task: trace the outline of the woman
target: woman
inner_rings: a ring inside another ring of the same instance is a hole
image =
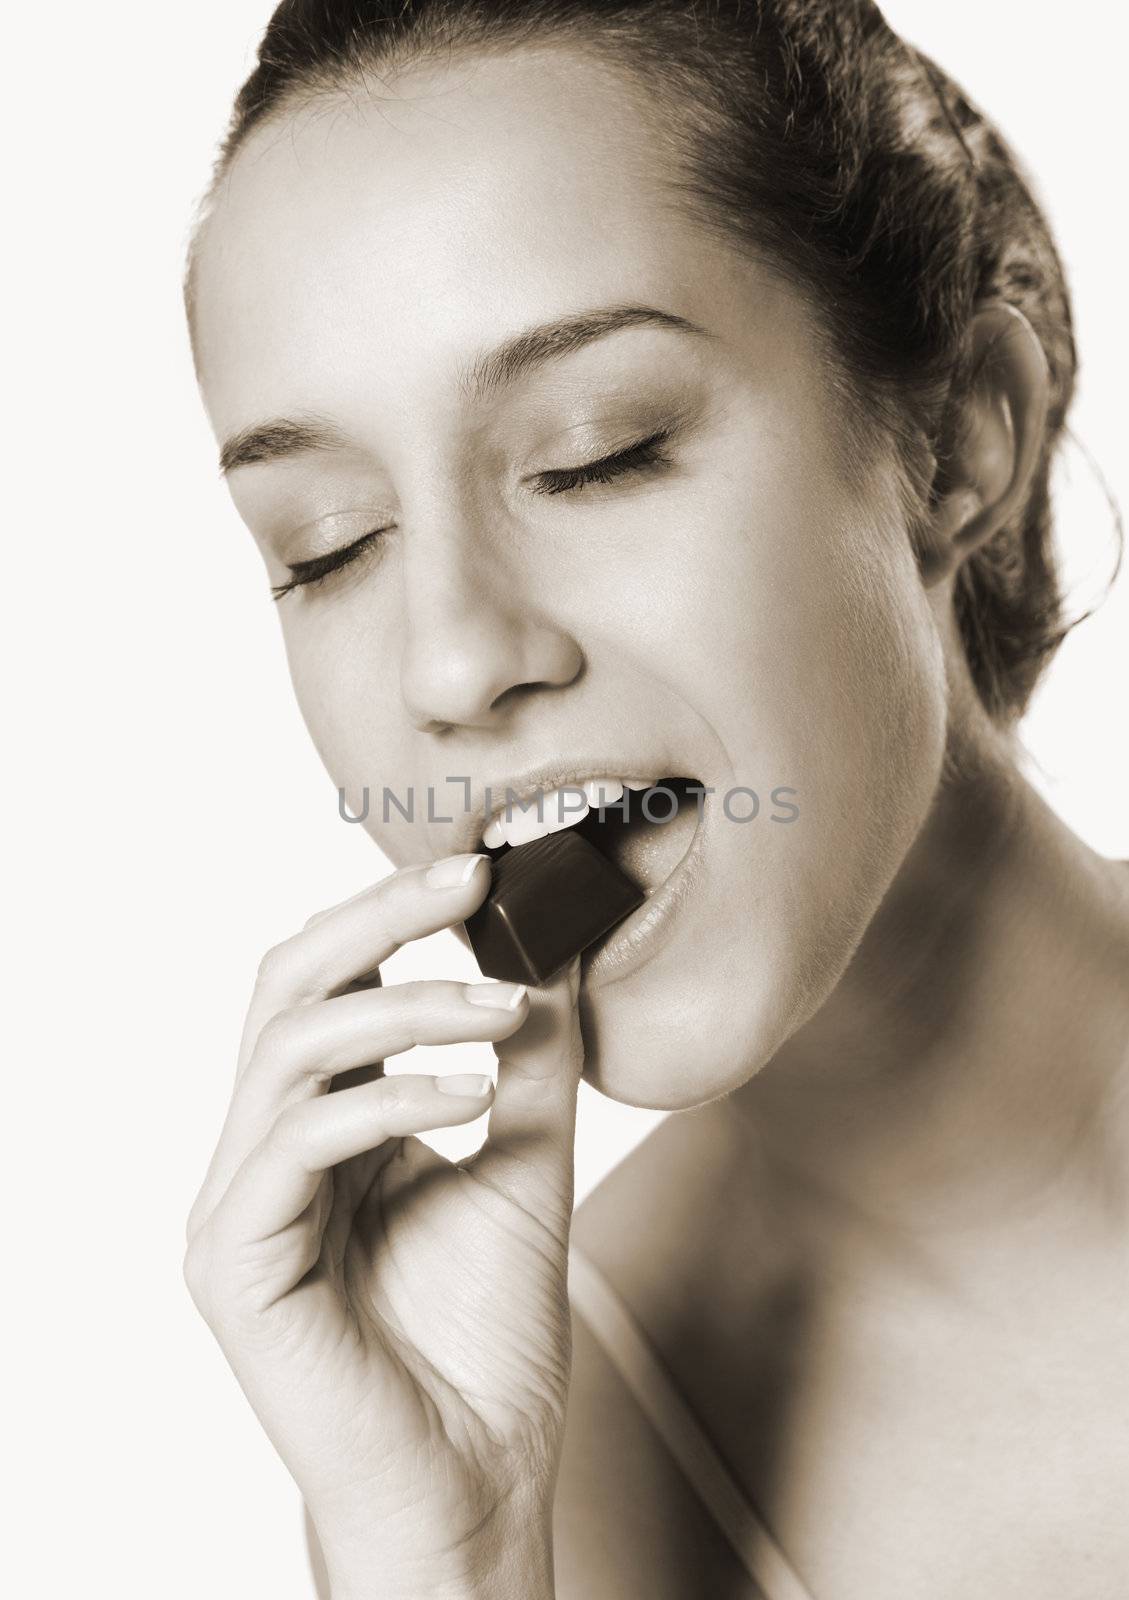
[[[199,377],[234,499],[263,552],[304,717],[335,782],[398,869],[268,953],[250,1006],[231,1111],[191,1218],[187,1274],[193,1293],[307,1502],[323,1593],[369,1597],[750,1595],[779,1599],[1115,1596],[1129,1584],[1125,1266],[1129,877],[1074,837],[1018,773],[1015,725],[1065,629],[1050,545],[1047,475],[1071,395],[1074,361],[1067,290],[1048,230],[1004,143],[949,79],[895,36],[867,2],[294,4],[279,7],[240,99],[190,260],[189,306]],[[667,824],[584,827],[650,896],[644,907],[547,985],[380,984],[378,967],[399,945],[468,919],[488,894],[487,846],[518,842],[498,804],[599,780],[594,800],[660,783],[682,801]],[[676,1112],[573,1214],[574,1102],[580,1075],[615,1100]],[[397,1074],[371,1066],[414,1044],[493,1040],[498,1083]],[[414,1136],[490,1108],[489,1137],[473,1159],[449,1165]]]

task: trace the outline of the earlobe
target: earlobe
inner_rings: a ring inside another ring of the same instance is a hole
[[[971,552],[991,537],[1020,508],[1043,449],[1049,389],[1048,365],[1041,344],[1024,314],[1002,301],[987,302],[976,311],[969,328],[971,374],[964,403],[955,410],[948,440],[942,442],[922,558],[923,576],[929,585],[949,576]]]

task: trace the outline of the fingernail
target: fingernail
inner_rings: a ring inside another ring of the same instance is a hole
[[[437,861],[430,866],[425,875],[425,882],[430,887],[440,889],[450,889],[467,885],[479,862],[488,859],[483,853],[470,855],[457,855]]]
[[[492,1080],[489,1075],[466,1073],[438,1077],[434,1079],[436,1089],[440,1092],[451,1095],[476,1098],[485,1096],[492,1087]]]
[[[464,994],[469,1003],[480,1006],[512,1011],[517,1009],[527,992],[527,985],[507,982],[485,982],[464,985]]]

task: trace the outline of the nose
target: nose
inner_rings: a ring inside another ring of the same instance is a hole
[[[433,545],[414,571],[406,572],[406,616],[401,668],[401,687],[405,707],[415,729],[440,733],[454,726],[491,728],[526,692],[569,685],[580,675],[585,660],[580,646],[568,628],[555,624],[527,602],[513,574],[490,567],[463,550],[449,548],[441,553]]]

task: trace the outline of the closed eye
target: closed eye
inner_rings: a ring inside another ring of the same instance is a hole
[[[347,566],[361,557],[380,540],[387,529],[374,529],[347,545],[318,557],[290,564],[289,569],[291,576],[287,582],[272,587],[271,593],[275,601],[297,588],[317,583],[331,574]]]
[[[557,494],[576,490],[593,483],[608,483],[623,475],[637,471],[644,471],[652,467],[673,465],[672,460],[660,448],[671,435],[671,429],[662,429],[624,450],[574,468],[545,470],[537,475],[535,492],[541,494]]]
[[[536,493],[552,495],[575,491],[594,483],[606,484],[628,474],[674,464],[660,447],[670,438],[672,429],[661,429],[624,450],[574,468],[546,470],[536,475]],[[290,578],[285,583],[271,587],[271,594],[276,601],[295,589],[316,584],[359,559],[378,542],[389,529],[373,529],[348,545],[310,560],[289,564]]]

